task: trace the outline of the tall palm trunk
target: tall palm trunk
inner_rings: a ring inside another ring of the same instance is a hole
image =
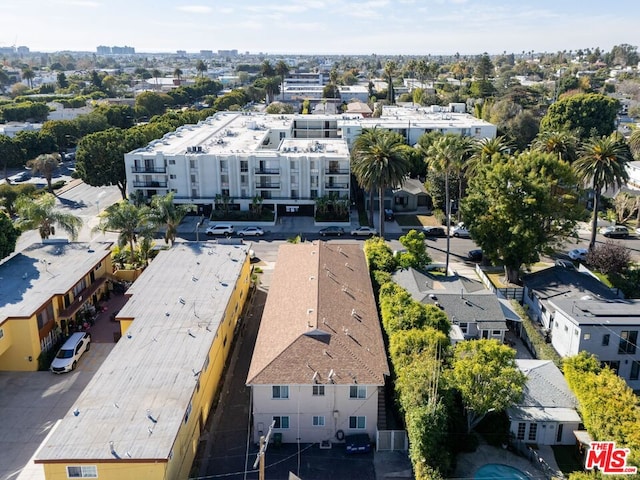
[[[589,246],[590,251],[594,249],[596,241],[597,228],[598,212],[600,202],[600,198],[601,194],[600,191],[600,187],[594,183],[593,187],[594,189],[594,197],[593,212],[591,226],[591,236]]]
[[[451,205],[449,189],[449,179],[448,158],[447,161],[447,167],[445,170],[445,201],[446,203],[445,208],[447,224],[446,251],[445,275],[448,275],[449,269],[450,245],[451,219]]]
[[[372,186],[369,192],[370,199],[369,200],[369,222],[371,226],[374,226],[374,214],[375,192],[375,188]]]
[[[384,186],[381,185],[379,188],[379,219],[380,235],[384,240],[384,222],[385,218],[384,211]]]

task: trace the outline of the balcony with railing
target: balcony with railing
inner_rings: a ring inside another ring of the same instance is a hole
[[[165,181],[134,181],[133,183],[133,187],[138,188],[166,188],[167,186],[167,182]]]
[[[131,169],[132,173],[147,173],[151,174],[156,173],[166,173],[166,167],[150,166],[132,166]]]
[[[267,168],[259,167],[254,169],[254,171],[256,175],[279,175],[280,173],[280,168]]]
[[[256,182],[255,187],[257,189],[280,189],[280,182]]]
[[[325,170],[325,174],[330,175],[346,175],[350,174],[350,169],[348,168],[326,168]]]
[[[341,190],[348,189],[349,187],[349,183],[339,182],[325,182],[325,189],[336,190]]]

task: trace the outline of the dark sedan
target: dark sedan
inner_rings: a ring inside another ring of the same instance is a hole
[[[341,236],[345,234],[345,230],[341,227],[337,226],[331,226],[323,228],[319,232],[319,234],[324,237],[327,236]]]
[[[426,237],[445,237],[446,235],[444,228],[440,227],[432,226],[425,226],[422,231]]]
[[[480,249],[473,249],[475,250],[471,250],[468,252],[468,256],[469,260],[474,261],[482,261],[483,257],[483,251]]]

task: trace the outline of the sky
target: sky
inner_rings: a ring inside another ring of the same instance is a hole
[[[34,0],[27,1],[0,0],[0,46],[25,45],[32,51],[52,52],[66,50],[95,52],[98,45],[135,47],[136,52],[164,52],[236,49],[242,53],[352,55],[374,54],[387,55],[495,54],[529,52],[556,52],[599,47],[605,51],[624,43],[637,46],[640,42],[640,0],[597,1],[593,0],[254,0]]]

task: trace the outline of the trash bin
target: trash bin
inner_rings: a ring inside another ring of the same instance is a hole
[[[273,443],[275,447],[280,447],[282,443],[282,433],[278,432],[273,434]]]

